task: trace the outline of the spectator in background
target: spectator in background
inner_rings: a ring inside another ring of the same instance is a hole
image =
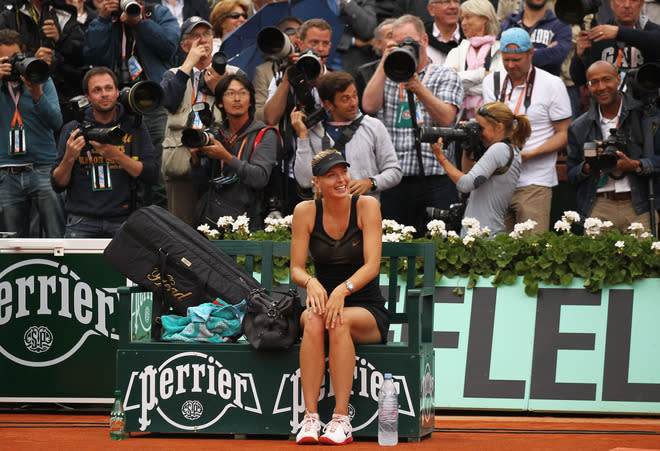
[[[242,25],[248,19],[248,3],[243,0],[223,0],[216,4],[211,12],[209,21],[212,25],[214,33],[213,48],[213,53],[217,52],[220,48],[222,41],[227,34]]]
[[[50,182],[50,173],[56,154],[56,146],[54,134],[62,126],[62,119],[53,82],[50,78],[43,84],[32,83],[24,79],[12,76],[12,65],[6,60],[22,50],[21,36],[17,31],[3,28],[0,32],[0,79],[2,86],[0,91],[0,140],[0,222],[7,228],[1,232],[13,232],[17,238],[30,238],[29,227],[30,207],[36,207],[45,238],[61,238],[64,232],[64,213],[61,197],[53,191]]]
[[[557,153],[566,145],[568,127],[571,121],[571,107],[565,85],[560,78],[532,65],[534,50],[528,33],[523,28],[513,27],[502,33],[500,44],[505,72],[493,72],[484,78],[483,87],[483,99],[485,103],[499,101],[504,103],[517,115],[525,114],[530,121],[532,132],[521,151],[522,163],[520,177],[505,219],[506,231],[511,232],[516,224],[531,219],[537,222],[536,232],[541,233],[549,230],[552,195],[552,187],[558,184],[556,167]]]
[[[419,43],[419,63],[410,79],[403,83],[397,83],[387,78],[384,68],[384,62],[395,44],[391,43],[364,92],[363,105],[366,114],[380,113],[394,145],[402,171],[403,178],[400,184],[380,194],[383,216],[387,219],[393,219],[400,223],[416,227],[417,232],[421,234],[426,223],[426,207],[446,208],[457,200],[456,188],[434,156],[428,143],[421,143],[420,156],[416,150],[412,114],[408,108],[408,90],[416,99],[417,124],[421,127],[453,125],[458,110],[463,102],[463,88],[457,73],[450,69],[434,64],[427,55],[428,38],[421,20],[415,16],[403,15],[393,25],[393,41],[400,42],[409,37]]]
[[[376,55],[380,58],[389,44],[392,40],[392,25],[396,19],[392,18],[388,18],[379,24],[374,31],[374,37],[372,40],[372,46]],[[361,65],[357,70],[357,75],[355,76],[356,86],[360,102],[360,107],[362,104],[362,95],[367,84],[375,72],[380,62],[380,59]]]
[[[429,0],[428,5],[428,10],[434,21],[425,24],[425,30],[428,37],[428,55],[434,64],[443,65],[448,53],[459,44],[464,37],[463,33],[459,25],[460,0]]]
[[[420,18],[425,25],[432,23],[434,20],[433,13],[431,13],[428,7],[431,2],[428,0],[394,0],[394,9],[391,17],[396,18],[406,14],[409,14]]]
[[[70,98],[81,93],[80,88],[82,73],[77,69],[83,65],[82,55],[84,35],[83,29],[77,19],[78,12],[74,6],[66,4],[64,0],[57,0],[46,3],[48,9],[43,11],[41,0],[14,0],[0,15],[0,29],[8,28],[19,32],[24,47],[22,51],[28,56],[33,56],[42,60],[49,64],[51,76],[56,89],[60,105],[64,106]]]
[[[98,17],[98,11],[94,7],[83,0],[66,0],[66,3],[75,7],[77,12],[77,20],[81,25],[84,31],[86,31],[91,21]]]
[[[595,217],[613,222],[614,227],[624,232],[632,222],[641,222],[646,230],[650,230],[650,221],[648,195],[648,177],[660,168],[660,156],[654,155],[653,142],[653,128],[657,130],[659,118],[644,115],[641,101],[634,99],[630,94],[617,91],[621,76],[613,64],[603,61],[595,61],[587,71],[588,87],[593,99],[590,109],[573,123],[568,130],[568,154],[567,165],[569,182],[577,186],[578,212],[584,217]],[[594,161],[585,159],[584,150],[585,143],[596,141],[601,142],[611,135],[611,129],[617,129],[619,136],[625,137],[626,146],[624,151],[617,151],[616,166],[610,171],[603,171],[594,166]]]
[[[179,24],[182,25],[184,21],[190,17],[196,16],[209,21],[210,11],[209,1],[205,0],[146,0],[150,3],[155,3],[160,4],[168,8]]]
[[[83,78],[83,89],[91,107],[85,109],[85,119],[98,129],[118,125],[126,134],[120,146],[100,142],[85,138],[78,121],[71,121],[63,127],[58,146],[58,153],[52,174],[52,186],[59,192],[66,191],[66,205],[67,217],[65,238],[112,238],[129,215],[139,204],[135,179],[140,179],[149,185],[158,181],[158,170],[146,127],[143,123],[136,127],[134,119],[117,101],[119,94],[117,77],[109,68],[100,66],[90,69]]]
[[[502,32],[513,27],[520,27],[529,33],[534,49],[533,65],[559,77],[561,70],[561,65],[566,58],[571,48],[572,35],[570,26],[560,21],[551,10],[546,8],[547,0],[524,0],[524,8],[522,13],[509,15],[501,26]]]
[[[270,84],[276,73],[280,72],[280,66],[286,62],[264,55],[265,62],[257,66],[255,69],[252,82],[255,88],[255,93],[256,111],[255,116],[257,120],[264,120],[264,107],[268,97],[268,91]],[[291,16],[284,16],[276,26],[281,31],[286,34],[291,43],[295,45],[300,39],[299,29],[303,22],[299,18]]]
[[[336,49],[341,59],[342,68],[355,77],[357,73],[357,67],[377,58],[369,43],[374,35],[374,30],[377,26],[376,5],[376,0],[340,0],[338,4],[339,8],[339,17],[344,24],[344,30]]]
[[[628,70],[638,67],[647,62],[656,62],[660,60],[660,47],[657,42],[660,37],[660,25],[649,21],[647,17],[641,15],[643,0],[610,0],[614,17],[605,24],[596,26],[588,31],[581,31],[578,35],[576,46],[576,52],[571,62],[570,73],[575,83],[580,86],[586,83],[586,69],[594,62],[600,59],[614,64],[620,73],[624,73]]]
[[[459,115],[459,120],[468,119],[474,117],[474,112],[483,104],[482,93],[483,78],[492,71],[501,71],[503,68],[499,42],[495,39],[499,32],[499,24],[497,20],[495,10],[489,0],[468,0],[460,6],[461,27],[465,35],[459,46],[450,51],[444,65],[457,71],[462,82],[465,96]]]
[[[162,172],[165,179],[169,211],[190,225],[195,226],[195,208],[199,198],[196,185],[190,176],[190,151],[181,142],[182,131],[186,128],[204,129],[208,127],[217,128],[221,125],[222,119],[219,108],[215,108],[215,88],[223,75],[235,73],[240,70],[236,66],[227,65],[224,74],[219,74],[211,67],[213,30],[210,23],[200,17],[194,16],[187,19],[181,28],[182,37],[180,45],[186,57],[181,67],[171,69],[164,74],[161,86],[168,95],[164,98],[164,105],[168,112],[167,130],[163,145],[163,155]],[[202,111],[193,112],[193,107]]]
[[[172,67],[177,50],[180,33],[178,23],[167,7],[157,4],[142,5],[142,14],[137,17],[130,17],[124,12],[120,11],[119,0],[104,0],[99,11],[99,17],[92,21],[86,32],[84,48],[84,55],[88,64],[109,67],[118,76],[119,88],[130,86],[142,80],[150,80],[160,84],[164,72]],[[165,134],[167,116],[166,109],[162,107],[142,117],[149,131],[159,174],[162,160],[162,144]],[[166,208],[167,204],[164,182],[162,177],[153,188],[151,203]]]

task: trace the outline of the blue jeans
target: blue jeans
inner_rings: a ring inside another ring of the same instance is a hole
[[[69,213],[67,216],[65,238],[113,238],[120,227],[127,218],[127,216],[121,217],[95,217],[83,216]]]
[[[30,210],[33,205],[39,215],[40,228],[44,231],[44,236],[48,238],[62,238],[64,231],[64,218],[63,197],[52,189],[50,178],[52,165],[34,165],[32,170],[27,170],[23,172],[17,172],[16,168],[0,168],[0,206],[2,221],[7,232],[14,232],[17,238],[38,237],[30,235]]]

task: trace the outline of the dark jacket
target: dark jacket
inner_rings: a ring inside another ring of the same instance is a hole
[[[620,118],[619,133],[625,135],[627,143],[626,152],[629,158],[640,161],[643,167],[643,173],[639,175],[632,173],[625,173],[629,178],[633,204],[637,215],[649,211],[648,198],[648,176],[660,170],[660,156],[654,155],[653,122],[656,128],[660,121],[657,116],[649,116],[644,114],[639,107],[642,104],[625,93],[621,93],[623,104]],[[593,170],[588,175],[583,173],[584,159],[583,144],[587,142],[603,139],[600,125],[598,105],[593,101],[590,109],[571,124],[568,130],[568,143],[567,174],[569,182],[577,187],[577,202],[579,213],[585,217],[589,217],[596,199],[596,192],[600,174]]]
[[[129,204],[131,196],[130,186],[134,180],[129,174],[116,163],[110,165],[112,189],[107,191],[93,191],[90,172],[91,166],[87,153],[84,149],[72,169],[71,178],[68,186],[60,186],[51,178],[52,186],[57,193],[66,190],[65,210],[69,213],[92,217],[118,217],[127,216],[130,212]],[[136,179],[146,184],[155,184],[158,180],[159,169],[155,160],[153,147],[146,126],[142,122],[138,131],[134,127],[134,116],[124,113],[123,105],[117,104],[119,120],[112,124],[99,124],[94,121],[92,109],[88,108],[85,113],[85,119],[102,128],[118,124],[127,134],[123,145],[125,153],[141,161],[144,169]],[[53,167],[57,167],[63,159],[66,149],[66,143],[71,133],[80,126],[78,121],[71,121],[62,127],[57,150],[57,157]],[[135,133],[140,133],[140,149],[136,151],[132,148],[135,141]],[[105,161],[99,154],[91,150],[91,155],[94,160]],[[140,203],[138,198],[138,207]]]
[[[129,28],[128,39],[135,39],[135,55],[144,69],[146,79],[160,83],[164,72],[173,65],[179,42],[180,29],[177,21],[167,8],[159,4],[147,7],[147,18],[140,21],[135,27]],[[116,22],[99,16],[91,22],[86,33],[83,51],[86,61],[92,65],[103,65],[109,67],[118,74],[122,58],[122,26],[120,22]]]
[[[250,230],[258,230],[263,228],[265,214],[264,205],[264,190],[269,182],[271,171],[275,165],[279,143],[279,137],[275,129],[269,129],[263,135],[259,144],[254,147],[256,137],[266,125],[262,121],[254,120],[239,137],[228,151],[235,156],[240,154],[240,158],[234,158],[228,163],[221,165],[219,160],[202,157],[199,165],[191,165],[191,175],[193,180],[200,184],[200,188],[206,191],[199,201],[197,215],[199,224],[206,223],[215,224],[220,216],[228,215],[235,217],[246,213],[250,219]],[[237,176],[239,180],[232,184],[222,185],[211,183],[211,179],[221,176]],[[223,131],[227,131],[226,126],[222,126]]]
[[[593,42],[591,47],[585,50],[581,58],[575,54],[571,60],[570,75],[576,85],[580,86],[586,84],[586,71],[593,62],[601,59],[616,65],[621,72],[638,67],[645,63],[660,61],[660,25],[649,21],[645,16],[641,16],[637,28],[620,27],[615,40],[604,40],[597,42]],[[630,50],[632,46],[640,51],[636,53],[635,61],[630,61]],[[621,47],[624,55],[621,62],[617,66],[618,52]],[[617,25],[613,18],[608,24]]]
[[[208,0],[184,0],[184,3],[182,13],[184,22],[188,18],[192,16],[198,16],[208,21],[210,16],[210,8]],[[163,4],[158,0],[146,0],[146,4]]]
[[[373,60],[377,58],[370,45],[359,47],[352,44],[354,38],[367,42],[373,38],[373,31],[377,25],[376,16],[376,4],[375,0],[353,0],[341,8],[339,17],[344,24],[343,32],[337,47],[337,51],[341,59],[343,69],[347,71],[355,77],[357,67],[365,63]]]
[[[532,28],[528,29],[522,22],[522,13],[510,14],[501,25],[501,32],[514,27],[524,28],[530,34],[530,38],[534,48],[534,52],[532,62],[534,66],[541,68],[554,75],[559,76],[561,71],[561,65],[566,58],[571,48],[572,42],[572,33],[569,25],[561,21],[553,14],[551,10],[546,10],[544,17],[539,20]],[[558,43],[554,46],[548,47],[554,40]]]
[[[34,20],[27,10],[28,0],[16,0],[15,2],[7,5],[0,15],[0,29],[8,28],[18,31],[21,35],[22,42],[26,49],[26,56],[32,56],[41,47],[53,48],[54,52],[50,71],[61,103],[66,101],[73,96],[81,93],[81,87],[82,75],[75,78],[70,77],[83,63],[82,53],[84,36],[83,28],[77,21],[77,12],[74,6],[65,4],[63,0],[55,0],[50,3],[49,14],[56,24],[60,34],[60,39],[54,43],[43,35],[40,24]]]

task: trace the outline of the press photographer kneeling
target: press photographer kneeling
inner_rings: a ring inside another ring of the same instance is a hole
[[[120,94],[116,75],[110,69],[101,66],[89,69],[83,80],[83,91],[91,107],[82,109],[82,117],[66,124],[62,129],[57,149],[57,157],[51,177],[51,182],[56,193],[66,190],[65,210],[67,214],[65,238],[111,238],[138,204],[136,184],[137,180],[147,184],[155,184],[158,178],[158,170],[150,137],[146,127],[134,114],[140,114],[140,108],[160,104],[161,92],[150,92],[152,82],[144,82],[122,93],[127,106],[118,101]]]
[[[470,171],[466,173],[457,168],[444,156],[442,144],[443,140],[442,127],[433,137],[433,128],[421,129],[422,139],[429,140],[437,138],[437,142],[431,146],[435,155],[460,193],[470,193],[464,217],[478,219],[482,228],[488,227],[491,237],[505,231],[504,216],[518,181],[521,162],[520,149],[531,133],[531,127],[526,115],[514,115],[506,104],[498,102],[491,102],[478,109],[475,118],[479,126],[479,135],[486,150],[482,153],[474,143],[475,139],[460,139],[474,145],[463,146],[462,169]],[[461,236],[466,236],[466,228],[462,227]],[[463,128],[477,128],[463,125]]]
[[[652,224],[648,205],[653,199],[649,195],[649,177],[660,168],[660,156],[654,155],[653,129],[657,129],[659,120],[657,114],[648,114],[641,98],[653,98],[652,93],[641,93],[635,96],[628,92],[619,92],[620,77],[615,66],[605,61],[597,61],[590,66],[587,72],[587,84],[592,97],[591,108],[570,125],[568,132],[568,153],[567,166],[569,183],[576,185],[578,211],[584,218],[593,217],[611,221],[618,230],[625,231],[632,222],[640,222],[648,231]],[[628,79],[633,80],[634,76],[628,75]],[[628,82],[629,92],[633,87]],[[657,85],[654,93],[657,99]]]

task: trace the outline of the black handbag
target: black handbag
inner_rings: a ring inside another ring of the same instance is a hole
[[[244,335],[255,350],[286,350],[300,338],[300,319],[303,309],[299,295],[291,289],[276,301],[263,288],[252,290],[246,300],[246,312],[242,322]]]

